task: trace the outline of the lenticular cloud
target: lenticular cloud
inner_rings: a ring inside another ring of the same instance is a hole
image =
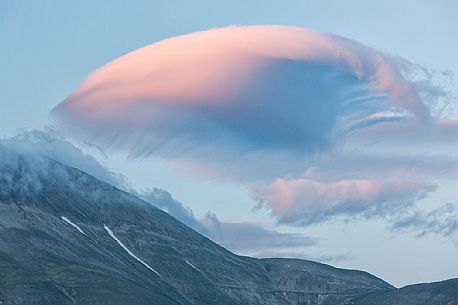
[[[126,149],[133,155],[161,154],[166,155],[199,154],[210,149],[222,156],[230,152],[277,151],[302,154],[324,150],[330,147],[336,137],[357,126],[370,125],[371,117],[380,122],[379,113],[388,112],[412,115],[421,121],[429,121],[430,113],[413,81],[405,76],[411,64],[349,39],[308,29],[279,26],[235,26],[189,34],[164,40],[139,49],[106,64],[91,74],[83,84],[55,108],[54,112],[65,122],[81,130],[102,144]]]

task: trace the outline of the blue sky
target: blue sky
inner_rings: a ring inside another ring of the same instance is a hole
[[[455,37],[458,26],[458,4],[454,1],[394,1],[375,2],[367,1],[236,1],[221,3],[213,1],[82,1],[75,2],[50,1],[6,1],[0,2],[0,136],[14,135],[18,128],[40,128],[54,122],[49,117],[49,111],[70,94],[96,68],[128,52],[168,37],[186,33],[229,25],[277,24],[307,27],[344,36],[407,59],[414,63],[433,69],[450,71],[458,75],[458,41]],[[203,218],[210,209],[222,220],[236,222],[242,221],[260,223],[283,232],[304,234],[318,238],[316,246],[300,249],[306,258],[319,259],[340,266],[367,270],[397,285],[413,282],[438,280],[458,276],[458,268],[454,267],[458,249],[453,239],[433,234],[418,239],[415,232],[402,233],[387,230],[387,223],[380,219],[343,222],[337,220],[304,227],[275,223],[266,211],[253,211],[254,202],[249,191],[250,185],[230,180],[208,179],[180,170],[159,158],[126,161],[125,155],[119,152],[110,152],[108,158],[103,161],[109,168],[126,175],[137,189],[159,187],[170,191],[177,200],[190,207],[198,218]],[[420,202],[431,210],[439,203],[456,202],[457,193],[453,191],[454,177],[440,177],[440,189]],[[456,81],[451,81],[451,87],[456,86]]]

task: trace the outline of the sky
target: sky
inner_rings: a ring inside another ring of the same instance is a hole
[[[6,1],[0,3],[0,137],[15,136],[20,128],[44,130],[65,128],[65,135],[75,142],[93,143],[82,147],[85,152],[94,153],[106,168],[127,177],[129,186],[145,198],[159,198],[163,208],[189,225],[238,253],[260,256],[291,256],[313,259],[341,267],[366,270],[397,286],[418,282],[430,282],[458,276],[458,219],[456,183],[458,142],[455,103],[458,43],[454,38],[458,22],[458,4],[454,1],[281,1],[233,1],[222,4],[214,1],[81,1],[70,3],[59,1]],[[182,37],[118,58],[137,49],[174,36],[235,25],[273,25],[288,27],[232,27]],[[240,48],[239,37],[244,37],[247,48]],[[200,80],[196,85],[185,76]]]

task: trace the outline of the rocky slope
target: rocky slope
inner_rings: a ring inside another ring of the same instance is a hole
[[[370,304],[364,297],[377,299],[385,293],[392,295],[400,292],[387,283],[365,272],[339,269],[326,265],[303,260],[281,259],[257,259],[238,256],[219,246],[152,205],[78,170],[46,158],[26,155],[0,147],[0,305],[91,304],[95,305],[164,304],[235,304],[293,305],[344,304]]]

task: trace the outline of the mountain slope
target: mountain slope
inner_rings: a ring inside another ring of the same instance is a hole
[[[426,304],[437,305],[458,305],[458,279],[452,279],[444,281],[433,283],[410,285],[399,289],[381,292],[373,292],[363,296],[354,298],[349,305],[365,305],[369,304],[374,305],[403,305],[407,304],[412,305],[422,305]]]
[[[96,305],[163,304],[236,304],[293,305],[342,304],[364,294],[380,291],[396,291],[389,284],[365,272],[338,269],[330,266],[302,260],[270,259],[261,260],[238,256],[219,246],[152,205],[78,170],[46,158],[27,155],[0,147],[0,301],[2,305],[9,304],[92,304]]]

